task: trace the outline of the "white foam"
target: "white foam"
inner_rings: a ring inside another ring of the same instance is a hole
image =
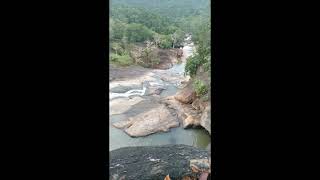
[[[124,93],[110,93],[110,99],[113,99],[119,97],[127,97],[135,95],[142,96],[145,94],[146,89],[145,85],[142,90],[138,89],[133,89],[128,91]]]

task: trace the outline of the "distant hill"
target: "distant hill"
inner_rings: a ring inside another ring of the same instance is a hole
[[[170,19],[176,19],[184,17],[199,15],[200,13],[204,13],[209,15],[210,5],[211,0],[111,0],[110,2],[112,7],[117,6],[127,6],[132,7],[145,8],[145,9],[166,17],[170,17]]]

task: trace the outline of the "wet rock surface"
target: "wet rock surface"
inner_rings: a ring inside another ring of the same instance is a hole
[[[178,180],[188,177],[187,179],[198,179],[203,173],[210,172],[210,167],[208,159],[209,158],[208,151],[190,146],[184,145],[165,145],[161,146],[152,146],[130,147],[121,148],[110,152],[110,165],[109,169],[110,174],[109,179],[119,179],[121,176],[125,179],[158,180],[162,180],[169,174],[172,180]]]

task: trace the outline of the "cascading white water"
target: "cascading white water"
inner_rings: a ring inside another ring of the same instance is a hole
[[[118,97],[128,97],[136,95],[141,96],[143,96],[144,95],[146,90],[146,85],[145,87],[144,85],[142,90],[137,89],[133,89],[128,91],[124,93],[110,93],[110,100],[111,100]]]

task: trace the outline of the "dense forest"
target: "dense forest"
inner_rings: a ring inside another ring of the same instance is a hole
[[[181,47],[187,34],[192,34],[192,40],[196,46],[196,52],[194,56],[188,58],[185,73],[196,79],[197,72],[202,66],[205,71],[210,72],[211,57],[210,50],[211,41],[210,36],[211,31],[210,16],[210,1],[206,0],[169,0],[165,1],[161,0],[111,0],[110,23],[110,33],[111,53],[110,62],[116,64],[123,65],[140,64],[149,67],[159,62],[157,55],[153,54],[151,46],[163,49],[168,49]],[[139,61],[134,54],[138,51],[134,47],[140,44],[149,44],[140,52]],[[194,80],[202,93],[207,92],[201,82]]]

